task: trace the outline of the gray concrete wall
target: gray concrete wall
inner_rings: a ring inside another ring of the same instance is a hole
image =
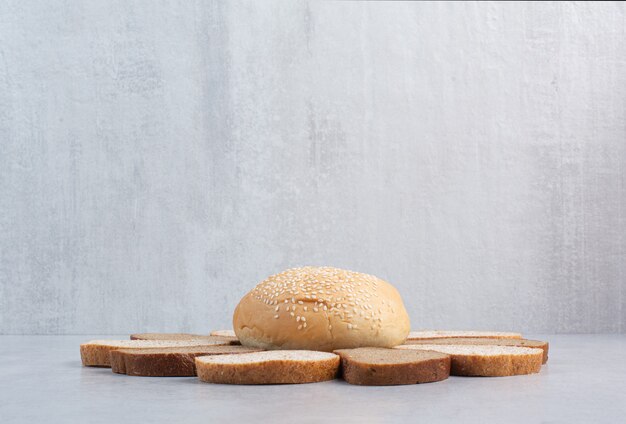
[[[120,333],[132,331],[204,331],[229,325],[233,307],[243,294],[270,273],[305,264],[327,264],[376,274],[395,284],[403,295],[415,328],[466,328],[553,332],[622,332],[626,331],[626,8],[624,3],[377,3],[149,1],[53,1],[1,1],[0,13],[0,333]]]

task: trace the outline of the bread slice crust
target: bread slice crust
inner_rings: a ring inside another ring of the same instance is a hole
[[[543,351],[542,363],[544,364],[548,362],[549,343],[545,341],[522,339],[509,339],[487,338],[441,338],[439,339],[409,340],[405,342],[406,345],[413,344],[436,344],[440,345],[444,344],[449,345],[483,345],[506,346],[511,346],[537,348],[542,349]]]
[[[240,343],[236,337],[213,335],[204,335],[185,333],[136,333],[130,335],[130,340],[172,340],[185,341],[190,340],[225,343],[233,345],[239,345]]]
[[[521,339],[522,337],[521,333],[509,332],[481,331],[469,331],[463,330],[459,331],[441,330],[422,330],[409,332],[406,340],[424,340],[429,339],[452,338],[487,338],[510,339]]]
[[[196,367],[198,376],[200,380],[208,383],[257,385],[262,384],[294,384],[311,383],[331,380],[337,378],[340,361],[339,356],[331,353],[325,352],[294,350],[278,350],[262,352],[239,354],[233,363],[233,355],[211,356],[204,356],[196,357]]]
[[[112,371],[116,373],[136,376],[159,377],[177,377],[196,376],[195,357],[199,356],[250,353],[260,351],[259,349],[227,345],[220,345],[216,346],[178,347],[134,349],[118,349],[110,352],[110,360]]]
[[[457,376],[480,376],[491,377],[520,375],[538,373],[541,369],[543,353],[541,349],[534,348],[507,346],[500,346],[452,345],[418,344],[396,346],[396,349],[412,349],[433,350],[451,355],[451,367],[450,374]]]
[[[216,336],[229,337],[236,338],[236,334],[235,334],[234,330],[215,330],[210,333],[211,336]]]
[[[155,348],[164,347],[198,346],[221,345],[226,345],[229,343],[216,341],[176,340],[94,340],[80,345],[80,353],[83,366],[110,367],[110,352],[114,350],[121,349]]]
[[[341,356],[341,371],[343,379],[350,384],[371,386],[402,385],[435,382],[447,379],[450,375],[451,359],[449,355],[433,351],[419,350],[406,350],[379,348],[367,348],[343,349],[333,351]]]

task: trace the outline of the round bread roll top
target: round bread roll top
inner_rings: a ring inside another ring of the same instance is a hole
[[[242,345],[267,349],[292,349],[330,351],[335,349],[365,347],[392,347],[404,343],[410,329],[410,321],[398,291],[390,284],[374,276],[330,267],[305,267],[291,269],[269,277],[244,296],[235,310],[233,320],[234,330]]]

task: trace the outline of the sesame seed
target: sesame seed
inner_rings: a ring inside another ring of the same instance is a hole
[[[314,307],[313,310],[314,312],[318,312],[319,311],[317,307]]]
[[[274,315],[274,319],[278,319],[279,317],[279,315]]]
[[[276,306],[275,311],[279,311],[280,307],[278,306]]]
[[[301,317],[299,316],[297,316],[296,319],[297,322],[300,321]]]
[[[290,312],[290,314],[292,317],[296,315],[295,314],[294,312]]]
[[[298,304],[302,305],[303,303],[303,301],[298,301]]]
[[[307,327],[307,323],[305,322],[303,325],[304,329],[305,328]]]
[[[301,325],[300,325],[296,328],[299,330],[301,330],[303,326]]]
[[[306,317],[302,316],[304,317],[301,317],[302,322],[303,321],[306,321]]]
[[[303,308],[306,313],[307,310],[307,306],[303,306],[305,307]]]

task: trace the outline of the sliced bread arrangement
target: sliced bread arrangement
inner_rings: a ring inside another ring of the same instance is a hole
[[[248,353],[237,355],[203,356],[195,358],[198,377],[201,381],[210,383],[233,384],[294,384],[320,382],[335,379],[338,373],[340,359],[338,355],[326,352],[297,350],[276,350],[253,353]]]
[[[406,350],[364,347],[353,349],[344,349],[333,351],[341,357],[342,378],[350,384],[375,386],[390,385],[402,385],[434,382],[446,379],[450,374],[450,356],[439,352],[423,350]]]
[[[130,336],[130,340],[95,340],[80,345],[81,360],[84,366],[111,367],[114,373],[136,376],[165,377],[197,376],[203,382],[223,384],[293,384],[326,381],[341,376],[347,383],[366,386],[405,385],[442,381],[451,376],[507,376],[537,373],[548,358],[548,342],[523,339],[521,334],[512,332],[427,330],[410,332],[410,321],[400,294],[391,284],[372,275],[329,267],[304,267],[290,269],[265,279],[242,298],[233,313],[233,330],[216,330],[208,334],[174,333],[137,333]]]

